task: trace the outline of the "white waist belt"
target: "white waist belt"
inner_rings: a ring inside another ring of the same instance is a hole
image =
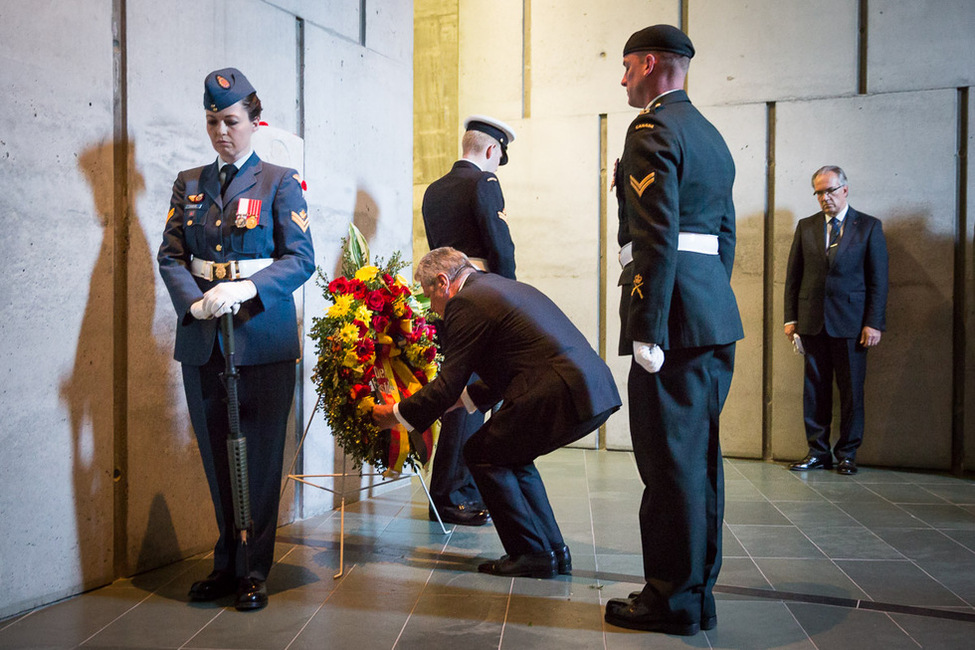
[[[209,281],[218,280],[236,280],[248,277],[269,266],[274,262],[272,258],[237,260],[221,263],[195,258],[191,260],[190,269],[192,275]]]
[[[678,251],[699,253],[709,255],[718,255],[718,235],[684,232],[678,233]],[[624,245],[621,249],[619,255],[619,260],[622,268],[633,261],[632,246],[632,242]]]
[[[486,259],[482,258],[472,257],[468,257],[468,258],[472,265],[473,265],[480,270],[486,272],[490,271]]]

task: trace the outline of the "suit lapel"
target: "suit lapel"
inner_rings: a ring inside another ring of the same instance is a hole
[[[222,202],[220,194],[219,171],[215,160],[214,163],[203,168],[200,178],[200,188],[214,203],[222,208]]]
[[[261,172],[262,164],[256,154],[252,154],[242,166],[238,173],[231,182],[226,192],[225,199],[225,204],[229,205],[236,197],[254,186],[257,181],[257,175]]]
[[[860,215],[850,207],[845,218],[841,237],[838,246],[836,253],[833,259],[834,264],[837,256],[842,255],[849,245],[849,242],[853,239],[860,224]]]

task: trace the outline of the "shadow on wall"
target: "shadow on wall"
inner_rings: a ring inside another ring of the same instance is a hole
[[[94,580],[114,579],[113,558],[118,553],[125,554],[125,574],[165,564],[180,557],[171,518],[153,521],[149,502],[153,491],[141,491],[137,487],[148,478],[171,475],[165,461],[173,456],[174,430],[173,414],[167,391],[159,389],[172,384],[169,346],[159,344],[152,335],[155,310],[155,267],[145,235],[132,208],[127,241],[128,305],[115,304],[114,280],[119,262],[114,256],[115,231],[121,220],[115,208],[114,144],[107,140],[88,149],[79,156],[79,166],[91,186],[95,215],[104,232],[95,267],[91,270],[87,305],[79,332],[73,371],[61,384],[61,398],[68,408],[74,446],[73,480],[77,514],[80,561],[86,587]],[[113,414],[115,376],[112,362],[115,357],[113,325],[123,314],[127,316],[128,361],[122,383],[128,402],[127,461],[122,469],[129,486],[124,520],[116,520],[113,483],[115,434]],[[121,526],[127,531],[147,520],[147,512],[149,520],[145,536],[156,547],[149,553],[144,548],[137,563],[132,560],[143,539],[127,537],[127,548],[114,548],[116,530]],[[134,167],[134,144],[128,143],[130,205],[145,188],[144,178]],[[138,484],[129,477],[138,477]]]
[[[869,354],[865,391],[866,425],[862,453],[863,459],[889,466],[951,468],[952,314],[954,238],[935,234],[927,214],[888,214],[882,217],[889,256],[889,289],[886,330],[879,346]]]

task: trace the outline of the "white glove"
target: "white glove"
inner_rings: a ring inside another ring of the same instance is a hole
[[[205,320],[211,318],[210,314],[203,309],[203,298],[194,302],[190,307],[190,312],[193,317],[198,320]]]
[[[650,373],[655,373],[660,371],[664,362],[664,352],[658,345],[636,341],[633,341],[633,350],[634,358],[638,364]]]
[[[232,282],[224,282],[216,285],[207,291],[202,298],[202,309],[215,318],[231,312],[237,313],[240,303],[253,298],[257,295],[257,288],[251,280],[243,280]]]

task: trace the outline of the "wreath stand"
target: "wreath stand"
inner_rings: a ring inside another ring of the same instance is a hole
[[[343,467],[341,473],[321,474],[293,474],[295,467],[316,412],[318,411],[322,398],[319,396],[296,449],[295,454],[285,480],[281,493],[282,499],[289,479],[330,493],[340,497],[339,572],[332,576],[334,580],[344,576],[344,525],[346,498],[345,480],[340,491],[308,479],[330,479],[356,477],[360,478],[380,476],[384,478],[381,483],[390,483],[415,477],[419,479],[430,506],[444,535],[450,534],[455,528],[447,529],[434,503],[426,482],[420,472],[404,472],[395,477],[390,478],[379,472],[365,472],[359,471],[351,474],[347,472],[347,455],[343,452]],[[362,491],[376,487],[376,485],[359,486],[355,491]]]

